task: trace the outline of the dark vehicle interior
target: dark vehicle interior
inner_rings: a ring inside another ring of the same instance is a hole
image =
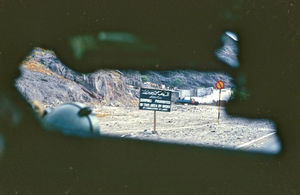
[[[300,38],[299,7],[300,2],[296,0],[259,1],[255,0],[205,1],[106,1],[89,0],[81,1],[61,1],[53,0],[45,2],[36,0],[28,1],[0,1],[0,67],[0,124],[1,143],[5,143],[5,149],[0,156],[0,194],[175,194],[236,194],[300,194],[300,176],[299,117],[300,104],[298,83],[299,79],[299,43]],[[107,68],[111,69],[164,70],[191,69],[201,71],[210,71],[225,72],[236,78],[242,75],[247,78],[247,87],[252,95],[246,100],[235,98],[226,105],[226,112],[231,115],[252,118],[269,118],[276,123],[278,134],[282,143],[282,151],[277,155],[272,155],[205,147],[197,147],[174,144],[106,137],[84,138],[73,136],[65,136],[58,132],[44,131],[29,105],[14,87],[14,80],[20,76],[18,66],[34,47],[41,47],[54,50],[61,60],[74,70],[85,73]],[[76,36],[96,35],[101,32],[124,32],[136,35],[140,40],[129,39],[126,43],[108,43],[102,47],[86,46],[80,54],[76,53],[71,43]],[[219,47],[219,37],[227,30],[235,32],[239,35],[239,68],[230,67],[217,59],[214,54],[215,49]]]

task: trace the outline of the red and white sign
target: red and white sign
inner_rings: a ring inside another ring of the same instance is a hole
[[[219,80],[218,82],[217,80],[216,87],[218,89],[223,89],[224,87],[225,86],[223,81]]]

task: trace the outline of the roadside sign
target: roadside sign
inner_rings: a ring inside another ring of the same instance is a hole
[[[171,108],[171,91],[162,90],[154,89],[141,88],[140,90],[139,109],[142,110],[162,111],[166,112],[170,112]]]
[[[216,82],[216,88],[219,89],[223,89],[224,87],[225,86],[223,81],[220,80]]]
[[[171,108],[171,96],[172,92],[170,91],[154,89],[150,89],[142,88],[140,90],[139,109],[142,110],[149,110],[154,111],[154,129],[153,133],[156,133],[157,135],[156,126],[156,111],[159,111],[170,112]]]
[[[220,122],[219,121],[220,117],[220,113],[221,99],[221,89],[225,88],[223,87],[225,86],[223,81],[220,80],[216,82],[216,88],[219,89],[219,101],[218,116],[218,125]]]

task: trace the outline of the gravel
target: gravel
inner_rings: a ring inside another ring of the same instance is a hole
[[[172,109],[171,112],[157,112],[157,134],[153,133],[154,123],[153,125],[154,115],[152,111],[148,111],[140,110],[136,107],[123,107],[101,106],[95,108],[95,111],[108,114],[107,116],[99,118],[102,135],[117,136],[138,139],[186,144],[197,145],[206,145],[214,147],[231,148],[235,148],[242,144],[276,131],[275,125],[271,120],[265,119],[250,119],[239,117],[232,117],[227,115],[223,107],[221,109],[221,113],[220,124],[218,124],[217,116],[218,116],[218,106],[202,105],[195,106],[187,105],[172,105]]]

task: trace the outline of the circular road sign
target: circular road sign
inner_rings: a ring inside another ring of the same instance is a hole
[[[217,80],[216,87],[218,89],[223,89],[224,87],[224,82],[220,80],[218,82]]]

